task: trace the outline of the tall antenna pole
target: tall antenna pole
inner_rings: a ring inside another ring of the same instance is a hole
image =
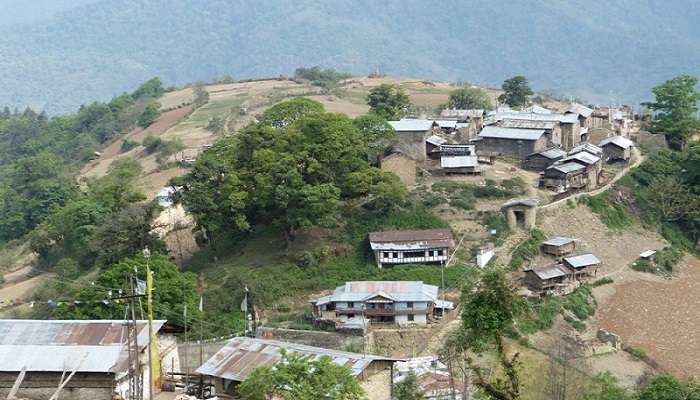
[[[130,298],[131,323],[129,328],[130,344],[134,347],[130,347],[129,352],[133,363],[130,368],[132,383],[130,380],[130,389],[133,387],[131,394],[133,400],[143,400],[143,396],[142,381],[143,377],[141,371],[139,358],[138,335],[138,330],[135,311],[136,305],[136,298],[138,297],[135,293],[135,278],[132,274],[130,278],[130,284],[131,294]]]

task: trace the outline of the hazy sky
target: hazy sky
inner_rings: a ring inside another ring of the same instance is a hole
[[[93,3],[100,0],[0,0],[0,25],[23,24],[21,23],[33,22],[50,17],[56,13],[69,10],[73,7],[89,3]]]

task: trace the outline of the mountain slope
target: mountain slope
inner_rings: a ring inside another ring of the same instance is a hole
[[[645,97],[652,85],[679,73],[700,73],[700,29],[695,22],[700,16],[700,6],[694,0],[662,1],[619,0],[615,5],[579,4],[549,0],[519,1],[498,0],[489,2],[448,0],[434,4],[417,0],[376,2],[372,1],[266,0],[255,2],[216,0],[105,0],[83,5],[38,24],[0,28],[0,88],[0,104],[19,106],[28,104],[55,112],[67,111],[86,99],[104,99],[157,74],[170,84],[180,84],[229,74],[239,78],[291,73],[296,66],[317,64],[362,74],[378,68],[387,73],[439,79],[464,80],[495,85],[518,72],[527,75],[537,89],[553,89],[563,94],[587,97],[595,101],[635,101]]]

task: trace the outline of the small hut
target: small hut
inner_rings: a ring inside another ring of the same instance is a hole
[[[533,228],[536,220],[536,211],[538,203],[538,199],[527,198],[523,199],[513,199],[503,204],[502,208],[501,208],[505,215],[508,224],[511,229],[515,229],[519,228],[529,230]]]
[[[547,254],[555,255],[556,256],[560,256],[572,253],[576,247],[576,240],[571,238],[565,237],[556,237],[549,239],[542,244],[542,251]]]
[[[579,280],[596,275],[598,268],[601,264],[601,261],[594,255],[589,253],[570,257],[564,257],[563,262],[564,266],[570,270],[576,280]]]

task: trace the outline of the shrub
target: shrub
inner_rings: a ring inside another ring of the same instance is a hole
[[[633,220],[622,205],[611,201],[607,193],[604,193],[597,196],[589,197],[583,197],[582,199],[594,213],[598,214],[602,222],[609,228],[615,230],[621,229],[632,224]]]
[[[631,355],[636,358],[642,360],[646,359],[647,355],[645,351],[643,349],[632,347],[627,347],[625,350]]]
[[[495,230],[495,235],[491,236],[491,240],[497,245],[502,244],[505,239],[509,236],[511,232],[506,219],[501,213],[497,212],[487,212],[482,216],[481,223],[490,231]]]
[[[462,189],[454,196],[450,202],[452,206],[466,210],[470,210],[473,209],[476,203],[476,198],[473,192],[467,189]]]
[[[595,281],[590,285],[593,287],[597,287],[612,283],[615,281],[611,278],[609,277],[605,277]]]
[[[509,266],[514,270],[519,268],[527,261],[537,256],[540,252],[540,248],[546,237],[543,232],[537,229],[530,230],[530,237],[526,239],[513,249],[511,259]]]
[[[123,153],[127,152],[138,146],[137,142],[126,139],[122,142],[122,144],[120,150]]]

